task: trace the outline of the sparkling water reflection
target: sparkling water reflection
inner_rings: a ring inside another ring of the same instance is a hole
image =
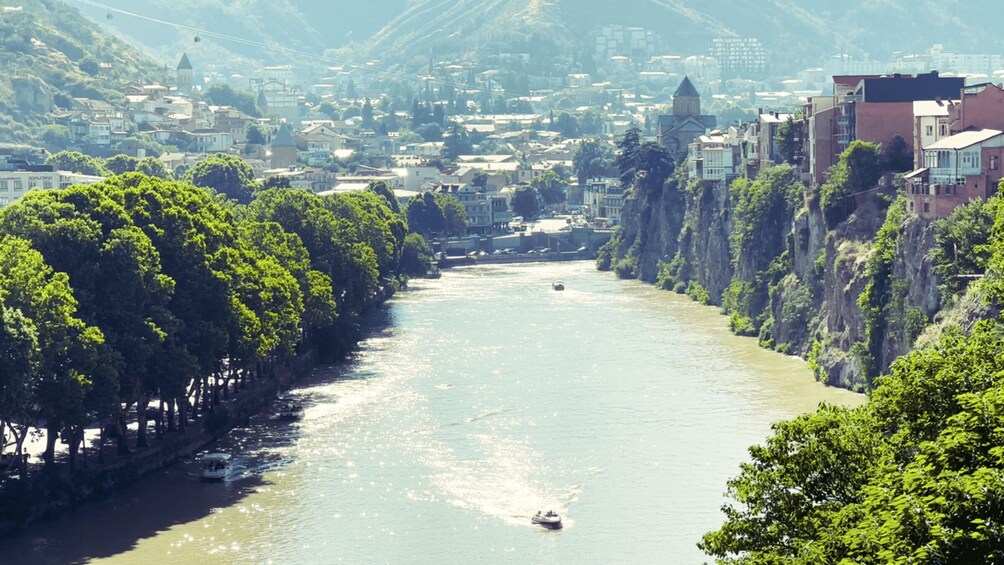
[[[451,271],[436,281],[418,281],[384,310],[386,319],[346,365],[319,369],[292,393],[305,407],[303,419],[289,424],[263,414],[213,448],[231,453],[246,471],[227,484],[207,485],[193,479],[194,463],[170,469],[115,497],[0,544],[0,555],[17,562],[196,563],[211,557],[223,562],[327,563],[704,562],[695,545],[702,533],[720,524],[725,481],[735,474],[748,446],[767,436],[771,422],[813,409],[819,401],[859,404],[861,397],[815,384],[802,362],[759,349],[753,340],[727,335],[723,318],[711,309],[636,282],[619,281],[582,263],[478,267]],[[564,530],[550,531],[530,525],[530,516],[539,509],[555,509],[567,517]],[[550,281],[564,280],[566,291],[553,292]]]

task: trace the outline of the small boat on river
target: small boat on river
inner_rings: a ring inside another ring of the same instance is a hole
[[[221,481],[227,478],[231,469],[231,455],[224,453],[209,453],[201,458],[200,478],[205,481]]]
[[[565,288],[564,283],[561,281],[556,281],[552,283],[552,289],[556,291],[563,291]]]
[[[303,413],[303,407],[301,403],[291,400],[284,400],[280,406],[279,417],[284,420],[297,420],[301,418]]]
[[[538,511],[532,518],[532,523],[550,529],[558,529],[562,528],[562,519],[560,515],[552,510],[545,513],[542,511]]]

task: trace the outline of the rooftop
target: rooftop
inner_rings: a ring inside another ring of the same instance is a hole
[[[962,132],[942,139],[924,148],[925,151],[932,150],[961,150],[986,141],[1002,134],[1001,130],[984,129],[982,130]]]

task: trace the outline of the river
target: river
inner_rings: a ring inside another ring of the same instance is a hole
[[[212,448],[236,456],[235,480],[219,484],[198,482],[195,462],[177,465],[119,493],[0,543],[0,561],[7,563],[575,563],[701,563],[708,560],[695,546],[701,535],[721,524],[725,482],[736,474],[750,444],[764,441],[772,422],[812,410],[821,402],[860,404],[862,396],[816,384],[803,361],[760,349],[753,339],[732,336],[718,311],[635,281],[621,281],[586,262],[487,266],[450,270],[441,279],[416,281],[382,310],[377,324],[348,363],[318,369],[291,392],[306,405],[302,420],[290,424],[262,414]],[[564,530],[550,531],[530,525],[530,516],[539,509],[554,509],[567,517]],[[564,292],[551,290],[552,280],[564,280]]]

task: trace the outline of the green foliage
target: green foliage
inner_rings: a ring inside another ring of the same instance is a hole
[[[666,182],[673,174],[675,167],[671,158],[662,146],[654,142],[640,143],[640,130],[630,129],[618,144],[619,150],[614,163],[619,172],[622,185],[626,187],[637,186],[648,196],[657,196]]]
[[[842,153],[838,162],[827,171],[827,180],[819,189],[820,205],[830,229],[847,219],[856,208],[856,196],[874,187],[883,173],[881,149],[877,144],[856,140]]]
[[[882,346],[890,319],[888,306],[893,299],[894,283],[893,268],[896,255],[896,247],[898,236],[905,214],[905,200],[901,198],[888,210],[887,217],[872,243],[872,250],[866,262],[865,273],[868,281],[858,300],[858,305],[864,314],[865,324],[866,355],[862,356],[866,376],[873,379],[881,369],[882,357]]]
[[[420,234],[414,233],[407,235],[404,241],[404,245],[401,260],[401,273],[413,277],[423,276],[427,273],[430,262],[432,259],[432,252],[425,240]]]
[[[594,139],[581,142],[573,158],[573,169],[580,186],[584,186],[590,178],[602,177],[610,175],[616,170],[613,165],[614,159],[614,151],[607,143]]]
[[[221,194],[242,204],[248,204],[252,199],[254,192],[258,187],[254,179],[254,172],[248,164],[238,157],[226,154],[214,154],[203,160],[198,162],[185,173],[184,180],[200,187],[212,189]]]
[[[0,376],[0,425],[22,441],[29,424],[44,417],[49,435],[81,438],[83,427],[95,419],[118,424],[122,453],[128,450],[123,420],[129,405],[145,405],[154,396],[179,407],[188,405],[189,393],[203,391],[200,402],[207,408],[219,399],[224,362],[230,375],[296,354],[299,346],[344,342],[351,333],[339,322],[356,318],[391,288],[380,286],[398,275],[406,232],[404,222],[375,191],[325,199],[303,191],[288,189],[263,190],[247,208],[218,198],[213,192],[187,184],[126,172],[98,184],[31,193],[0,211],[0,348],[5,360]],[[144,416],[136,430],[136,446],[146,445]],[[112,165],[124,169],[136,163],[118,158]],[[71,441],[71,469],[78,442]],[[53,441],[44,456],[51,463]],[[216,375],[216,385],[209,384],[208,376]]]
[[[708,304],[710,300],[709,292],[698,282],[693,280],[688,282],[686,290],[686,295],[692,300],[701,304]]]
[[[796,153],[798,149],[798,132],[799,126],[795,124],[793,116],[789,116],[786,121],[782,122],[778,127],[774,139],[774,146],[775,150],[780,157],[783,163],[792,164],[796,164]]]
[[[558,174],[553,170],[549,170],[531,180],[530,187],[537,191],[543,198],[546,204],[551,205],[564,202],[566,198],[567,182],[560,178]]]
[[[425,192],[409,202],[406,212],[409,229],[413,232],[422,234],[427,237],[431,237],[443,233],[445,226],[445,219],[443,211],[432,192]]]
[[[904,172],[912,170],[913,166],[913,150],[900,135],[895,135],[885,147],[882,156],[881,166],[887,171],[894,172]]]
[[[724,563],[1000,563],[1004,530],[998,520],[1004,499],[1004,434],[1004,327],[999,320],[977,322],[970,336],[948,329],[933,346],[915,351],[894,362],[890,374],[876,379],[869,404],[852,410],[822,405],[817,412],[775,425],[766,444],[750,448],[751,462],[742,464],[739,476],[728,483],[724,525],[703,537],[700,547]],[[817,370],[822,344],[815,340],[809,354],[810,366]]]
[[[438,206],[442,212],[444,220],[443,230],[445,235],[450,236],[463,236],[466,232],[468,221],[464,207],[456,197],[447,194],[437,193],[435,198]]]
[[[47,158],[45,164],[54,166],[58,170],[63,170],[85,175],[100,176],[107,175],[108,171],[104,166],[99,159],[84,154],[76,151],[64,151],[51,155]]]
[[[448,133],[444,140],[444,144],[441,154],[443,158],[454,162],[461,155],[468,155],[473,153],[473,144],[465,127],[455,122],[450,125]]]
[[[261,117],[261,112],[257,106],[255,96],[249,92],[237,91],[228,85],[221,83],[216,83],[209,86],[204,93],[203,97],[209,104],[219,106],[230,106],[245,114],[255,117]]]
[[[104,161],[104,166],[107,171],[114,175],[117,175],[135,171],[138,164],[139,164],[139,160],[131,156],[119,154]]]
[[[938,220],[934,223],[935,237],[935,246],[932,251],[933,271],[940,277],[942,301],[950,302],[959,296],[968,287],[969,279],[958,278],[962,275],[981,275],[985,273],[990,256],[989,242],[1000,202],[999,196],[986,200],[973,200],[955,209],[949,217]]]
[[[540,214],[541,210],[538,200],[538,192],[533,188],[526,187],[517,189],[512,198],[511,207],[514,214],[524,217],[526,219],[534,219]]]
[[[736,264],[744,261],[743,257],[748,256],[753,263],[764,263],[781,254],[786,249],[786,239],[796,208],[800,205],[805,188],[799,179],[798,173],[791,166],[781,165],[764,169],[753,182],[741,178],[731,183],[730,194],[734,208],[733,227],[729,238]]]
[[[387,206],[395,213],[400,213],[400,204],[392,189],[383,181],[373,181],[368,185],[367,190],[371,191],[379,195],[384,199]]]

